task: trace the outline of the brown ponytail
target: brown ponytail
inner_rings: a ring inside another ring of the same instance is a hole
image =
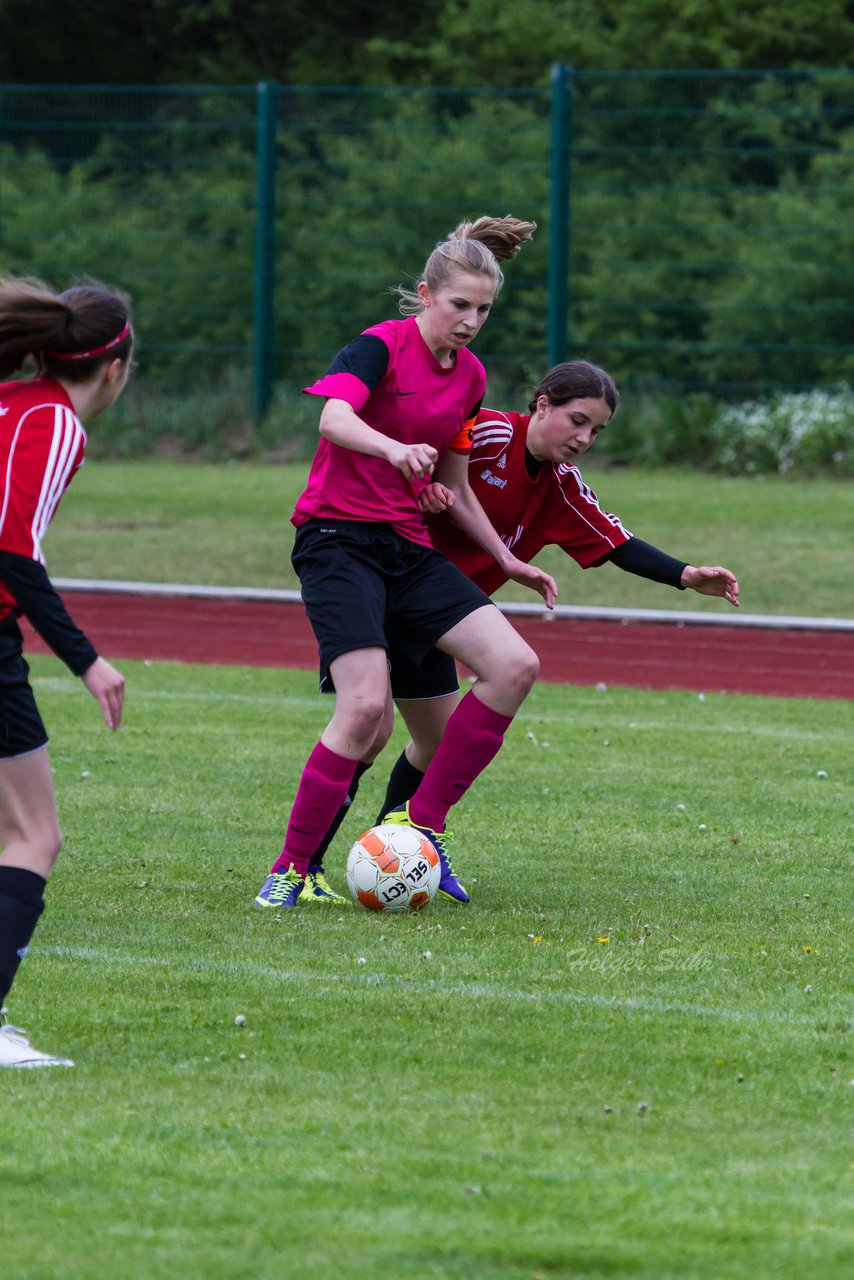
[[[73,382],[86,382],[103,362],[115,359],[129,360],[133,345],[133,333],[130,324],[129,301],[123,294],[96,281],[75,286],[59,294],[42,281],[31,278],[0,276],[0,379],[19,371],[30,357],[39,373]]]

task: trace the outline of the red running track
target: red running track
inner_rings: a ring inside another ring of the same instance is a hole
[[[782,630],[743,626],[532,618],[515,615],[512,623],[540,655],[542,681],[594,686],[598,683],[644,688],[854,700],[854,632]],[[63,591],[73,617],[106,657],[306,669],[315,669],[317,659],[314,638],[301,605],[290,603],[76,591]],[[43,642],[24,624],[30,651],[46,652]]]

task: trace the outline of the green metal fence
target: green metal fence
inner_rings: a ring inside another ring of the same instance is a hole
[[[235,387],[261,418],[275,385],[297,387],[324,368],[332,353],[361,328],[394,311],[389,287],[417,275],[432,244],[464,217],[509,212],[538,221],[539,235],[506,270],[507,284],[477,348],[493,378],[521,389],[558,358],[583,355],[607,366],[623,384],[672,391],[707,389],[723,396],[849,382],[854,366],[854,218],[854,72],[588,72],[557,66],[549,87],[511,90],[250,86],[230,87],[0,86],[0,269],[43,276],[58,284],[86,272],[122,285],[133,295],[138,320],[142,385],[175,388]]]

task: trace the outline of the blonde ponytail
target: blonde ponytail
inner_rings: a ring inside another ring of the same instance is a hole
[[[503,274],[498,263],[516,257],[523,242],[531,239],[537,224],[531,221],[523,221],[508,215],[501,218],[482,216],[472,222],[461,222],[445,240],[438,243],[431,254],[414,288],[398,286],[393,290],[399,297],[399,309],[403,315],[418,315],[425,309],[417,291],[418,285],[424,281],[432,293],[445,286],[456,272],[466,272],[487,277],[495,281],[497,294],[503,283]]]

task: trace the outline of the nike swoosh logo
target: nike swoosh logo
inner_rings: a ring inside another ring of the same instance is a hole
[[[413,395],[418,394],[417,391],[403,391],[397,388],[395,394],[398,396],[409,396]]]

